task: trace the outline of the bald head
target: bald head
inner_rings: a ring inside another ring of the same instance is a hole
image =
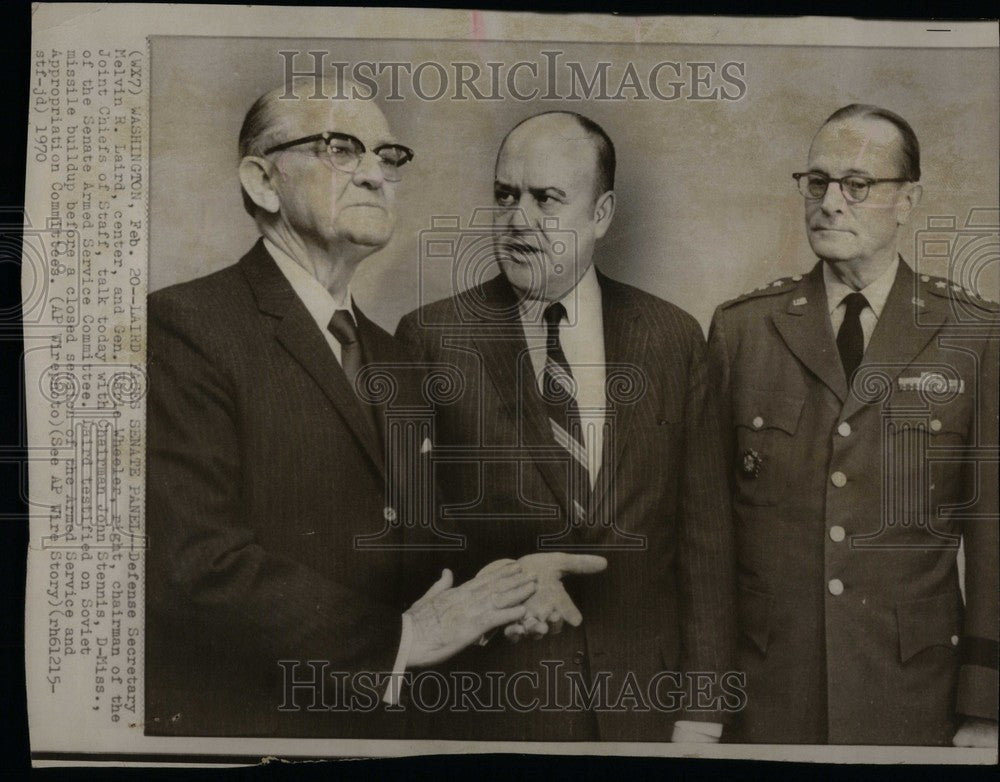
[[[503,140],[498,151],[497,165],[507,145],[512,144],[520,145],[540,139],[549,144],[565,142],[568,149],[580,156],[580,163],[590,162],[593,175],[593,190],[595,200],[604,193],[614,189],[616,161],[614,146],[610,138],[600,125],[581,114],[565,111],[553,111],[535,115],[524,120],[510,130]]]

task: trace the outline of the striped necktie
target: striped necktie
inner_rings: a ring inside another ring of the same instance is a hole
[[[554,440],[569,453],[569,497],[572,509],[571,522],[574,527],[587,525],[589,497],[591,491],[587,452],[576,395],[576,383],[559,339],[559,326],[566,313],[564,305],[558,301],[546,306],[544,317],[547,324],[546,359],[543,372],[542,397],[546,407]]]

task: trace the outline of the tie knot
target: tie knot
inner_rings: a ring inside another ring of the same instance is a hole
[[[351,313],[345,309],[338,309],[334,313],[328,325],[328,329],[343,347],[358,342],[358,334],[356,326]]]
[[[844,297],[844,301],[846,308],[846,314],[856,316],[869,304],[865,296],[859,292],[854,292]]]
[[[562,320],[566,315],[566,308],[562,303],[557,301],[550,304],[544,309],[544,318],[550,327],[559,325]]]

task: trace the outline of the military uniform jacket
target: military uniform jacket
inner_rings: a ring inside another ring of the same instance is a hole
[[[738,721],[735,739],[752,742],[949,745],[961,715],[997,719],[998,550],[997,481],[997,308],[945,280],[915,274],[903,261],[858,371],[850,383],[844,375],[832,330],[820,262],[808,275],[779,280],[717,308],[709,337],[712,380],[721,390],[736,520],[739,640],[738,666],[747,673],[747,703]],[[964,601],[959,578],[959,542],[964,542]]]

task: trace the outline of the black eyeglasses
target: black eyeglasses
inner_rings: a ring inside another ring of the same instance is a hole
[[[873,178],[856,175],[852,175],[839,178],[832,178],[816,172],[804,172],[792,174],[802,195],[809,200],[818,200],[824,197],[830,183],[837,183],[844,197],[848,202],[855,203],[863,202],[868,196],[872,185],[880,183],[900,183],[913,181],[905,178]]]
[[[333,167],[346,173],[352,173],[357,170],[362,157],[367,151],[365,145],[355,136],[334,131],[327,131],[322,133],[304,137],[272,146],[263,153],[266,154],[281,151],[300,145],[320,141],[324,143],[328,157]],[[371,150],[378,158],[384,178],[389,181],[399,181],[401,177],[400,168],[414,158],[414,152],[410,148],[397,144],[382,144]]]

